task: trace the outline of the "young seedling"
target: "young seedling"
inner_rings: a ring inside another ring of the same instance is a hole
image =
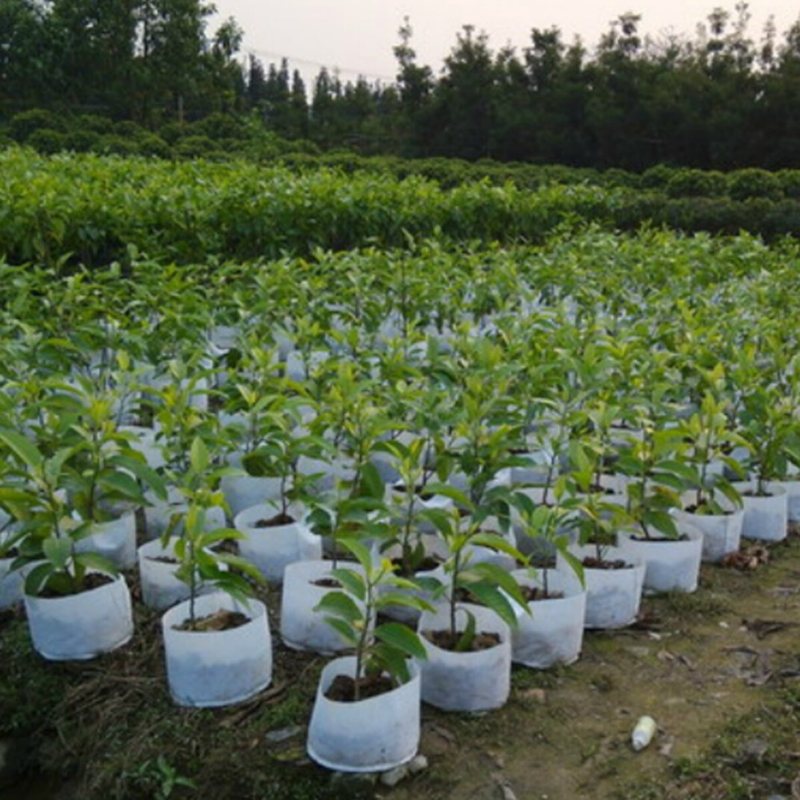
[[[417,589],[416,583],[396,576],[391,562],[385,559],[375,561],[369,549],[355,538],[342,538],[338,543],[353,555],[364,573],[345,567],[333,569],[330,575],[341,583],[342,589],[327,593],[315,609],[325,614],[325,619],[355,651],[356,665],[352,688],[352,701],[360,700],[370,682],[378,681],[386,675],[396,687],[410,680],[408,658],[426,659],[426,652],[416,633],[403,624],[392,622],[378,622],[378,615],[383,608],[400,605],[420,611],[431,610],[429,604],[409,591]]]
[[[222,492],[212,489],[224,471],[212,469],[210,455],[204,441],[198,437],[192,442],[188,461],[189,467],[181,491],[187,501],[187,508],[183,520],[183,533],[174,543],[174,554],[179,563],[175,575],[189,586],[189,612],[188,625],[191,630],[197,630],[195,604],[201,585],[212,586],[225,592],[235,599],[245,604],[253,592],[248,578],[256,582],[263,582],[263,577],[257,568],[238,556],[218,549],[223,543],[243,538],[242,534],[233,529],[223,527],[209,530],[206,513],[211,507],[226,506]],[[162,538],[162,544],[167,547],[172,532],[168,527]]]

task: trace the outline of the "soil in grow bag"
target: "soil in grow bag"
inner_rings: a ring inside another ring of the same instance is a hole
[[[426,630],[421,633],[426,639],[441,649],[453,652],[457,652],[457,647],[463,634],[462,632],[458,632],[454,635],[450,630]],[[501,644],[501,639],[499,635],[495,633],[480,632],[476,633],[469,647],[466,652],[476,652],[490,649]]]
[[[52,599],[64,597],[64,596],[78,594],[102,587],[113,582],[113,578],[108,575],[101,573],[88,573],[84,578],[81,586],[78,590],[65,593],[56,591],[50,588],[46,587],[39,593],[38,597],[46,599]]]
[[[190,619],[187,619],[180,625],[173,626],[173,629],[188,632],[214,632],[230,630],[244,625],[250,622],[250,618],[239,612],[231,611],[224,608],[209,615],[196,619],[193,625]]]
[[[540,587],[532,587],[520,586],[520,590],[524,599],[528,602],[534,602],[547,600],[562,599],[564,598],[564,592],[546,592]]]
[[[367,675],[360,680],[358,701],[365,700],[391,691],[396,687],[389,677],[382,675]],[[330,700],[340,702],[356,702],[355,691],[355,681],[352,677],[344,675],[338,675],[325,692],[325,697]]]
[[[252,527],[257,528],[263,528],[289,525],[294,523],[295,519],[289,515],[281,512],[270,518],[257,520]]]
[[[632,565],[621,559],[610,561],[593,557],[587,557],[582,560],[583,567],[591,569],[614,570],[630,569],[634,568]]]

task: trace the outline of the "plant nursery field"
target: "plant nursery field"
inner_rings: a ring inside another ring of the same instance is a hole
[[[800,254],[796,241],[613,228],[614,193],[584,186],[522,190],[478,184],[442,191],[433,182],[321,172],[300,176],[233,165],[151,165],[144,161],[38,157],[10,150],[1,156],[0,275],[0,792],[11,800],[162,798],[723,798],[800,797],[800,633],[800,371],[798,361]]]

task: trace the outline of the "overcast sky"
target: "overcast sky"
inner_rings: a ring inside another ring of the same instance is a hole
[[[486,31],[494,51],[508,43],[522,49],[528,42],[530,29],[558,26],[567,41],[580,34],[587,46],[594,46],[613,18],[629,10],[642,15],[641,32],[656,35],[668,31],[693,34],[697,24],[704,20],[710,10],[719,5],[733,11],[735,0],[617,0],[477,0],[216,0],[217,20],[233,15],[245,31],[243,52],[255,52],[266,63],[284,56],[307,77],[316,74],[319,64],[340,69],[342,80],[353,79],[358,72],[370,78],[393,79],[397,69],[391,48],[398,42],[397,31],[405,15],[409,16],[415,33],[412,43],[420,61],[438,70],[455,41],[455,35],[465,23]],[[749,5],[752,16],[750,35],[760,41],[764,22],[773,14],[780,34],[800,16],[799,0],[753,0]]]

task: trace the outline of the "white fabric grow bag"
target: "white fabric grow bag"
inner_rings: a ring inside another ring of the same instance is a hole
[[[422,700],[438,708],[453,711],[483,711],[501,707],[508,699],[510,687],[511,651],[511,635],[508,626],[489,608],[465,603],[458,606],[467,609],[476,617],[476,632],[497,633],[501,643],[487,650],[463,653],[447,651],[435,645],[422,635],[423,631],[449,629],[449,608],[445,605],[439,606],[434,613],[422,612],[417,628],[428,657],[420,663],[422,679]],[[463,630],[468,617],[462,612],[458,612],[456,620],[457,629]]]
[[[765,541],[775,542],[784,540],[788,532],[788,495],[786,489],[778,483],[767,483],[766,490],[771,494],[767,496],[748,495],[745,493],[754,491],[757,485],[753,482],[733,484],[741,496],[744,514],[742,525],[742,536],[747,538]]]
[[[744,513],[742,509],[735,509],[726,514],[716,515],[707,515],[691,513],[680,510],[673,510],[673,515],[679,523],[692,525],[703,532],[702,561],[714,563],[720,561],[728,554],[738,552],[740,545]]]
[[[688,537],[685,541],[673,540],[650,541],[634,539],[632,533],[622,531],[619,535],[619,542],[621,550],[633,558],[643,560],[646,566],[644,589],[654,592],[663,592],[676,591],[690,593],[697,589],[703,546],[703,533],[696,527],[688,523],[681,521],[678,526],[680,533]]]
[[[110,583],[78,594],[52,598],[42,598],[24,594],[24,602],[34,649],[48,660],[87,660],[126,644],[131,639],[134,631],[130,594],[124,577],[119,576]]]
[[[335,659],[326,666],[321,675],[308,731],[307,751],[313,760],[330,769],[348,772],[370,772],[385,771],[411,760],[417,753],[420,737],[420,680],[418,666],[410,664],[412,676],[410,681],[382,695],[350,703],[330,700],[323,695],[335,678],[343,674],[352,677],[355,673],[355,657],[348,656]]]
[[[247,537],[239,541],[240,555],[255,565],[269,581],[282,583],[285,568],[290,564],[299,561],[308,561],[321,559],[322,547],[320,537],[313,534],[302,520],[302,515],[295,510],[290,509],[290,515],[295,516],[296,521],[290,524],[268,527],[255,527],[255,522],[273,517],[279,512],[281,506],[268,503],[264,503],[248,508],[236,515],[234,522],[235,528]]]
[[[280,628],[283,642],[292,649],[313,651],[323,654],[330,654],[349,649],[349,645],[344,640],[339,633],[326,623],[323,613],[314,610],[325,594],[336,589],[314,585],[314,581],[329,577],[333,562],[326,560],[300,561],[290,564],[285,568],[282,595]],[[340,562],[341,565],[359,572],[363,572],[360,566],[350,562]]]
[[[136,524],[135,513],[131,511],[116,519],[101,523],[93,523],[92,528],[93,533],[89,536],[78,541],[75,548],[78,553],[90,552],[95,553],[109,559],[118,569],[131,569],[136,563]]]
[[[171,694],[176,703],[183,706],[204,707],[222,706],[244,701],[269,685],[272,675],[272,654],[267,611],[263,602],[252,599],[245,605],[220,592],[199,596],[195,602],[195,615],[200,618],[222,609],[241,612],[251,619],[243,625],[230,630],[206,632],[176,631],[173,626],[182,624],[189,616],[189,600],[185,601],[166,612],[162,618],[162,622],[168,681]]]
[[[517,616],[517,627],[512,630],[512,661],[532,668],[545,669],[557,664],[571,664],[579,658],[582,646],[586,603],[586,590],[582,587],[574,574],[550,569],[547,574],[549,591],[563,593],[563,597],[529,602],[530,616],[519,610]],[[528,587],[542,587],[541,576],[531,577],[527,570],[517,570],[512,573],[519,584]]]
[[[587,594],[585,620],[585,627],[591,629],[610,629],[626,627],[636,620],[641,600],[645,571],[644,561],[617,547],[606,547],[604,551],[604,559],[611,561],[622,559],[631,566],[620,569],[584,568],[584,572]],[[581,561],[585,558],[596,556],[596,548],[592,546],[570,546],[570,552]],[[558,568],[565,571],[569,569],[560,553],[557,557]]]

